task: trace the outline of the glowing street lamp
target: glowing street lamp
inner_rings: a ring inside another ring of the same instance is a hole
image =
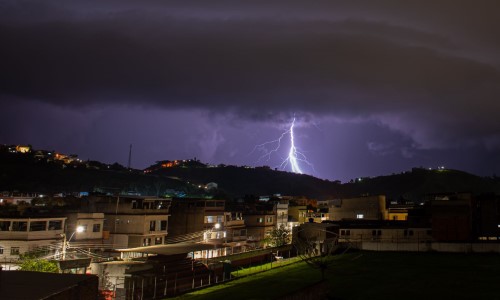
[[[84,231],[84,227],[82,226],[77,226],[76,230],[70,235],[69,239],[66,238],[66,234],[64,233],[61,234],[62,238],[63,236],[62,254],[62,260],[65,260],[66,256],[66,251],[69,246],[69,243],[72,238],[76,233],[80,233]]]

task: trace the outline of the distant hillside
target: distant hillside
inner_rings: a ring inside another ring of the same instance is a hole
[[[415,168],[410,171],[400,174],[370,178],[365,178],[352,183],[344,184],[345,192],[349,193],[368,194],[385,194],[389,198],[397,200],[400,199],[414,200],[415,201],[420,200],[422,196],[432,193],[469,192],[476,194],[485,193],[493,193],[500,194],[500,178],[484,178],[461,171],[455,170],[431,170]]]
[[[460,192],[487,193],[500,193],[500,178],[484,178],[463,172],[452,170],[428,170],[416,168],[406,173],[372,178],[367,178],[350,183],[343,184],[320,179],[307,175],[303,175],[280,171],[276,171],[266,168],[250,168],[230,166],[211,168],[166,168],[153,172],[156,174],[180,178],[199,184],[205,184],[209,182],[216,182],[221,189],[233,196],[254,195],[268,195],[277,194],[303,196],[319,199],[329,199],[347,197],[356,197],[362,195],[371,195],[384,194],[391,199],[419,200],[423,195],[431,193]]]
[[[141,170],[130,171],[117,164],[106,166],[105,169],[86,168],[84,164],[78,165],[66,165],[59,163],[36,159],[28,154],[0,152],[0,191],[13,191],[47,193],[80,192],[106,191],[117,192],[130,192],[151,195],[163,194],[168,189],[184,190],[190,188],[181,181],[154,175],[144,175]]]
[[[306,196],[313,198],[321,198],[321,199],[334,197],[339,189],[341,185],[329,181],[320,179],[307,175],[303,175],[280,171],[275,171],[268,168],[251,168],[231,166],[224,167],[202,168],[165,168],[154,172],[154,174],[181,178],[197,184],[206,184],[210,182],[216,182],[220,189],[233,196],[256,195],[254,196],[276,194]]]
[[[162,161],[153,168],[148,168],[146,174],[139,170],[128,170],[118,164],[107,165],[97,162],[64,163],[59,160],[41,159],[32,153],[11,153],[7,151],[0,151],[0,191],[14,191],[47,193],[103,191],[130,192],[145,195],[164,195],[173,191],[190,196],[200,196],[207,195],[206,191],[198,186],[213,182],[217,183],[219,189],[210,193],[216,197],[223,197],[228,199],[252,195],[256,196],[277,194],[306,197],[316,199],[330,199],[368,195],[384,194],[390,199],[420,200],[425,194],[434,193],[463,192],[500,194],[500,178],[485,178],[454,170],[429,170],[417,168],[401,174],[359,179],[353,182],[342,184],[305,175],[273,170],[266,167],[253,168],[232,166],[210,167],[193,159],[182,163],[178,161]]]

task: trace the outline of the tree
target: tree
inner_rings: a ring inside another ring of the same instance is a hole
[[[322,280],[324,280],[326,271],[330,266],[332,262],[332,258],[331,254],[338,248],[338,234],[331,230],[317,226],[312,226],[316,223],[307,223],[303,225],[308,227],[301,228],[294,237],[294,245],[298,252],[298,256],[308,265],[321,271]]]
[[[20,265],[19,263],[20,270],[25,271],[47,272],[52,273],[58,273],[59,269],[58,264],[54,261],[50,261],[46,259],[41,258],[31,254],[25,254],[20,256]]]
[[[289,229],[283,225],[282,224],[279,228],[275,228],[270,232],[268,237],[265,239],[267,244],[272,247],[278,247],[290,244],[291,240],[291,234]]]

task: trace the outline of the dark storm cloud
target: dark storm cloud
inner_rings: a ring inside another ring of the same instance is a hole
[[[500,5],[494,2],[436,1],[425,6],[399,1],[353,1],[348,4],[332,2],[265,1],[259,2],[210,1],[210,5],[200,1],[75,2],[59,1],[4,2],[1,12],[0,30],[2,66],[0,77],[0,91],[4,100],[12,96],[39,100],[62,106],[82,106],[101,103],[127,103],[170,108],[198,108],[221,112],[229,112],[252,119],[273,118],[282,113],[297,112],[344,119],[374,119],[390,128],[407,134],[422,148],[458,146],[469,143],[484,143],[495,149],[498,145],[500,125],[495,119],[499,109],[500,83],[498,30],[500,23],[496,13]]]

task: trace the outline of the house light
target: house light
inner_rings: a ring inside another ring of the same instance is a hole
[[[364,218],[364,214],[357,214],[356,217],[358,219],[363,219]]]
[[[214,226],[215,229],[220,229],[221,225],[218,223],[217,222]]]
[[[82,233],[84,230],[84,226],[77,226],[76,231],[78,233]]]

